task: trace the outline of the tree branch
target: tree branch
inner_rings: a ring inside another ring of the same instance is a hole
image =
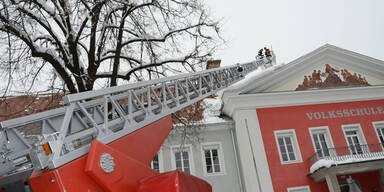
[[[65,83],[66,83],[69,90],[74,93],[77,92],[77,91],[70,77],[66,71],[65,70],[62,64],[57,60],[56,61],[56,57],[46,52],[38,51],[37,47],[25,32],[24,30],[23,30],[19,27],[17,27],[17,24],[13,23],[13,25],[8,22],[12,21],[8,21],[2,15],[0,15],[0,20],[6,25],[0,25],[0,30],[11,33],[12,34],[21,39],[30,49],[33,57],[38,57],[42,58],[51,64],[56,70],[60,75]]]
[[[63,14],[56,14],[54,10],[50,10],[48,7],[44,6],[39,1],[35,0],[33,0],[34,4],[35,4],[40,8],[46,12],[46,13],[52,17],[52,18],[60,28],[64,34],[65,36],[67,33],[67,32],[65,28],[63,22],[62,24],[63,19],[64,18],[59,19],[57,16],[57,15],[61,16]],[[61,11],[57,5],[57,4],[54,3],[56,8],[57,8],[58,11]],[[61,19],[62,21],[60,21]]]
[[[213,26],[213,24],[199,23],[199,24],[188,26],[184,28],[179,29],[168,32],[167,34],[162,37],[158,38],[152,38],[144,37],[140,38],[132,39],[123,43],[122,45],[123,47],[131,43],[138,42],[163,42],[169,37],[177,33],[190,29],[201,26]]]
[[[44,19],[38,17],[34,14],[31,12],[20,7],[18,9],[37,22],[47,31],[54,40],[55,43],[58,47],[58,49],[62,54],[64,62],[67,63],[69,62],[67,55],[67,53],[64,48],[57,36],[50,27],[49,24],[43,21]]]

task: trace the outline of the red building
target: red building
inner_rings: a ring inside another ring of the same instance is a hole
[[[223,112],[234,119],[240,168],[244,187],[246,191],[286,191],[290,192],[351,191],[353,187],[357,191],[384,191],[384,72],[384,62],[373,58],[327,44],[287,64],[268,68],[264,73],[248,78],[245,82],[225,91],[222,97],[224,104]]]

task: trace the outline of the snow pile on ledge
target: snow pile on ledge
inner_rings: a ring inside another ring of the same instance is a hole
[[[319,159],[321,160],[319,160],[310,167],[310,173],[312,173],[321,168],[328,168],[332,166],[332,165],[336,165],[340,163],[339,162],[331,160]]]
[[[217,97],[215,98],[205,98],[201,103],[204,109],[203,114],[203,118],[202,122],[205,123],[213,123],[224,122],[225,120],[219,117],[221,113],[221,111],[222,101]]]
[[[334,165],[339,165],[356,162],[361,162],[375,160],[384,159],[384,152],[379,152],[375,153],[368,154],[373,156],[369,157],[362,157],[362,155],[359,155],[347,156],[345,160],[336,161],[331,159],[321,159],[319,160],[310,167],[310,173],[314,173],[317,170],[321,168],[328,168]]]

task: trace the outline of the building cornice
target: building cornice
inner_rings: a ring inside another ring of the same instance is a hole
[[[188,125],[190,126],[194,126],[202,128],[198,130],[201,132],[219,131],[226,130],[228,130],[234,127],[234,121],[230,119],[226,119],[225,121],[219,122],[213,122],[207,123],[201,122],[195,125]],[[185,127],[185,125],[179,124],[174,124],[174,129],[177,129]]]
[[[245,94],[243,95],[234,95],[227,97],[224,101],[223,113],[231,117],[233,117],[235,111],[240,110],[249,109],[264,108],[275,107],[290,106],[305,105],[316,104],[335,103],[340,102],[363,101],[373,100],[384,99],[384,86],[368,86],[366,87],[362,87],[330,89],[323,89],[303,91],[276,92],[270,93]]]

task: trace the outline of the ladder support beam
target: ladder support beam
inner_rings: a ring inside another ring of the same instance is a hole
[[[267,63],[264,59],[252,62],[186,74],[179,75],[126,85],[68,95],[63,98],[65,107],[6,121],[0,123],[0,143],[15,142],[18,147],[16,151],[8,147],[0,147],[0,166],[9,165],[14,165],[17,159],[27,156],[28,152],[32,154],[32,162],[39,162],[39,166],[34,167],[46,168],[41,165],[47,165],[52,170],[88,153],[91,141],[95,139],[105,144],[112,142],[154,122],[202,99],[243,79],[246,74]],[[58,129],[54,136],[45,136],[33,150],[24,140],[18,141],[9,141],[4,133],[12,131],[18,136],[16,129],[35,123],[40,123],[41,127],[50,127],[43,129],[51,132]],[[42,157],[43,150],[41,144],[48,143],[53,153],[46,155],[49,157]],[[4,175],[3,171],[0,176]]]

